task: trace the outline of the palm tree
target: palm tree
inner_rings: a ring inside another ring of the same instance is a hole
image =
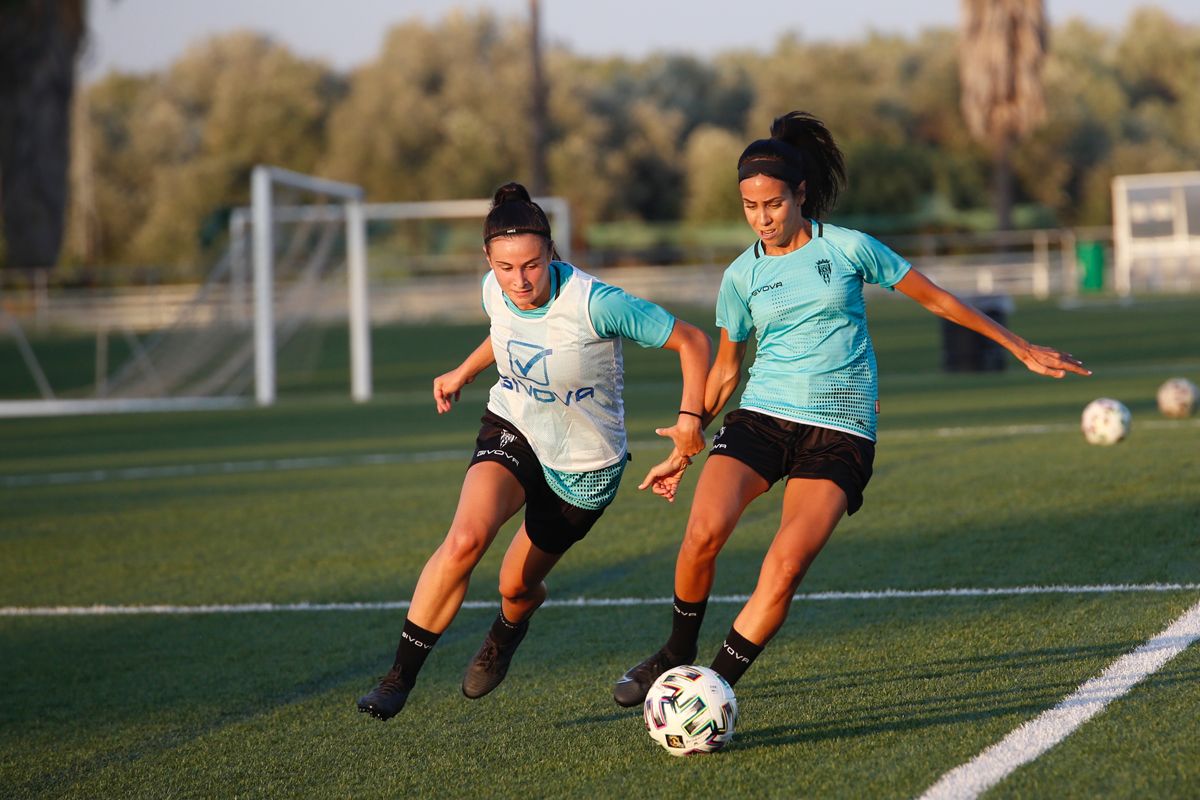
[[[534,195],[544,194],[547,189],[545,150],[547,134],[546,117],[546,91],[542,61],[540,9],[538,0],[529,0],[530,18],[531,96],[531,188]]]
[[[999,229],[1011,228],[1013,196],[1011,153],[1014,144],[1040,123],[1045,115],[1041,76],[1047,43],[1047,30],[1043,0],[962,0],[962,35],[960,43],[961,108],[970,133],[991,150],[994,161],[993,200]]]
[[[17,267],[52,267],[57,260],[63,236],[69,154],[71,98],[74,90],[76,57],[85,31],[85,0],[9,0],[0,3],[0,209],[3,215],[8,264]]]

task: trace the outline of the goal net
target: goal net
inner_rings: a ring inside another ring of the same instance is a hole
[[[1118,293],[1125,297],[1136,291],[1188,291],[1200,286],[1200,171],[1156,174],[1118,176],[1113,181],[1114,283]]]
[[[68,330],[81,340],[73,359],[95,351],[94,379],[75,380],[76,388],[58,392],[54,374],[47,378],[39,366],[55,355],[34,357],[41,349],[34,337],[10,336],[12,354],[5,361],[6,328],[21,332],[15,317],[5,318],[0,302],[0,364],[16,363],[29,378],[21,400],[0,400],[0,416],[207,408],[272,403],[281,395],[345,392],[347,354],[351,397],[360,402],[372,397],[370,326],[433,320],[482,321],[478,283],[486,267],[481,250],[481,226],[492,202],[486,199],[363,204],[359,187],[262,166],[252,176],[252,206],[231,211],[227,249],[201,285],[137,290],[138,300],[118,294],[78,301],[56,295],[34,304],[49,311],[23,315],[26,326]],[[560,256],[569,261],[572,236],[569,206],[563,197],[537,197],[551,219]],[[47,317],[44,325],[33,325],[33,317]]]
[[[174,287],[136,303],[121,303],[121,295],[88,298],[89,304],[54,298],[47,303],[60,316],[51,322],[59,328],[95,331],[95,380],[90,391],[55,392],[41,363],[56,354],[39,355],[12,314],[0,319],[20,346],[25,365],[36,378],[40,400],[0,401],[0,416],[206,408],[275,403],[279,387],[300,384],[316,372],[332,330],[348,330],[350,358],[350,393],[355,401],[367,401],[372,394],[367,296],[366,234],[361,187],[260,165],[252,172],[252,207],[232,211],[228,249],[199,286]]]

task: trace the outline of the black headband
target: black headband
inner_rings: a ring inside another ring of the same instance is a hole
[[[551,239],[549,231],[528,227],[513,227],[496,231],[484,237],[484,243],[486,244],[495,238],[502,236],[524,234],[533,234],[541,236],[547,240]]]
[[[802,169],[787,162],[780,158],[758,156],[750,158],[738,165],[738,182],[757,175],[763,175],[780,180],[790,187],[797,186],[806,179]]]

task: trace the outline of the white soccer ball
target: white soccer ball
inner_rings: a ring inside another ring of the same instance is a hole
[[[1194,411],[1200,398],[1200,391],[1195,384],[1185,378],[1177,377],[1168,380],[1161,385],[1157,393],[1157,402],[1160,412],[1165,416],[1171,418],[1185,418],[1191,415]]]
[[[709,668],[697,666],[678,666],[662,674],[651,687],[644,702],[644,721],[651,738],[674,756],[710,753],[721,749],[732,740],[738,715],[737,700],[731,687],[723,677]]]
[[[1129,433],[1132,419],[1131,414],[1127,407],[1119,401],[1109,398],[1095,399],[1085,407],[1081,419],[1081,427],[1086,440],[1092,445],[1113,445],[1124,439]]]

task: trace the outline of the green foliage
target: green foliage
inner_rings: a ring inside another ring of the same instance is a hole
[[[453,12],[436,24],[414,19],[393,27],[378,55],[347,76],[250,33],[232,34],[201,43],[160,76],[110,75],[87,88],[84,118],[91,145],[90,192],[75,191],[73,213],[96,220],[100,263],[170,265],[179,274],[204,271],[228,208],[248,202],[248,169],[260,161],[362,184],[374,202],[489,196],[502,181],[530,179],[529,49],[525,24],[484,13]],[[766,135],[771,118],[794,107],[811,110],[827,122],[848,157],[849,185],[836,212],[844,218],[879,219],[924,230],[957,228],[989,206],[990,156],[970,138],[959,110],[957,31],[932,29],[911,38],[877,35],[850,42],[809,42],[791,35],[760,51],[726,52],[709,59],[658,53],[639,60],[582,56],[559,45],[546,48],[549,190],[570,200],[581,245],[593,223],[685,221],[695,225],[741,220],[731,163],[747,142]],[[1110,181],[1115,174],[1190,169],[1200,160],[1200,28],[1145,8],[1116,33],[1071,20],[1053,30],[1044,75],[1048,119],[1012,152],[1018,203],[1049,210],[1049,224],[1105,224],[1109,221]]]
[[[439,26],[433,28],[413,19],[390,30],[379,57],[351,75],[349,94],[334,114],[323,171],[333,177],[362,184],[371,198],[381,200],[418,200],[489,196],[498,185],[528,170],[527,139],[529,135],[526,46],[523,29],[485,14],[476,15],[454,12]]]
[[[707,223],[742,219],[741,202],[736,192],[731,190],[731,176],[736,174],[733,168],[747,143],[725,128],[706,124],[695,129],[688,138],[684,155],[687,179],[685,218],[689,223]]]
[[[285,48],[255,34],[237,33],[212,39],[192,49],[161,77],[136,77],[112,74],[89,88],[86,116],[78,124],[87,125],[93,146],[94,213],[99,221],[100,261],[167,265],[184,269],[197,266],[201,253],[200,232],[206,219],[220,209],[249,202],[249,171],[257,163],[269,163],[303,172],[314,172],[325,149],[325,126],[333,105],[341,93],[340,80],[319,63],[296,58]]]

